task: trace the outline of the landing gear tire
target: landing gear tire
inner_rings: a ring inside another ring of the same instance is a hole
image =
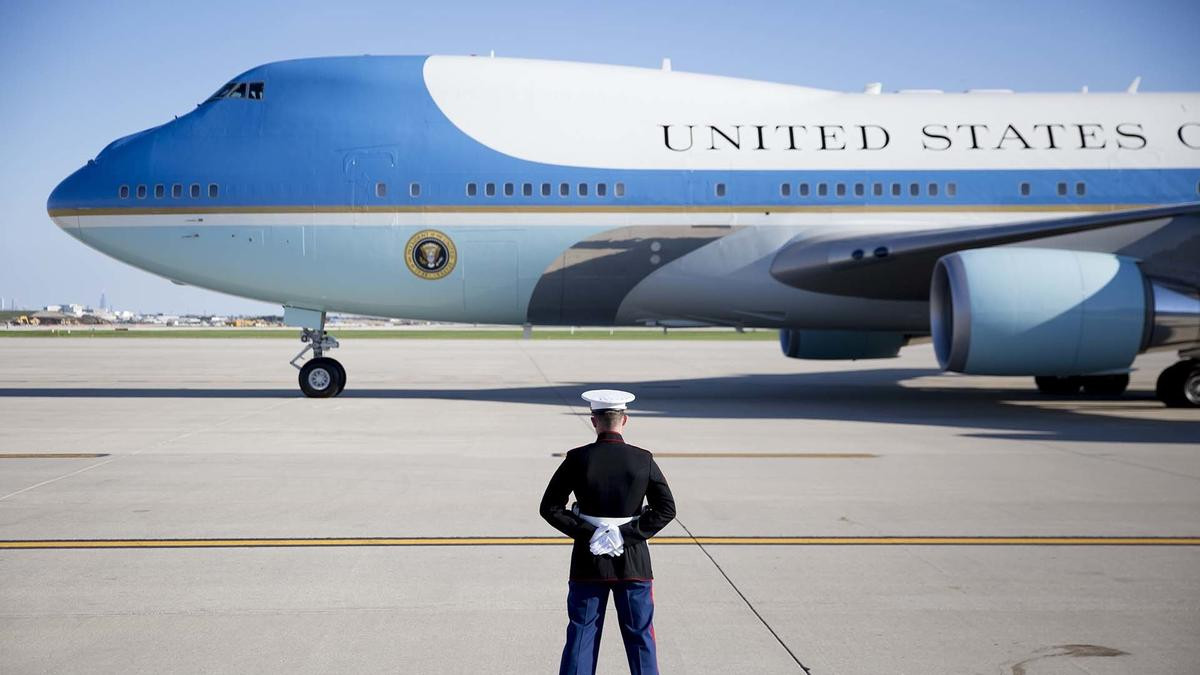
[[[343,368],[336,360],[326,357],[319,357],[310,360],[301,367],[299,375],[299,384],[301,389],[306,396],[312,398],[326,398],[335,396],[344,388]]]
[[[331,358],[329,359],[339,372],[339,385],[334,396],[339,396],[344,390],[346,385],[347,379],[346,371],[340,362]]]
[[[328,351],[339,346],[338,340],[324,331],[325,313],[320,314],[320,328],[303,327],[301,339],[305,346],[289,363],[299,371],[299,384],[303,393],[309,398],[328,398],[340,395],[344,389],[347,379],[345,368],[337,360],[324,356]],[[310,350],[314,357],[306,362],[300,362]]]
[[[1035,383],[1039,391],[1045,394],[1061,396],[1068,396],[1077,394],[1083,385],[1083,378],[1076,376],[1035,376]]]
[[[1085,394],[1103,396],[1119,396],[1125,392],[1129,385],[1130,377],[1126,372],[1122,374],[1087,376],[1081,377],[1083,390]]]
[[[1181,361],[1166,369],[1159,376],[1156,386],[1156,397],[1168,407],[1191,408],[1200,407],[1200,360],[1190,359]]]

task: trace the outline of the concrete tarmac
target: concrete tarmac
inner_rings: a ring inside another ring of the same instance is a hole
[[[941,375],[927,345],[906,349],[900,359],[851,363],[789,361],[772,342],[419,340],[349,340],[335,354],[349,371],[349,387],[338,400],[301,398],[287,360],[300,346],[281,340],[11,338],[0,374],[0,661],[3,672],[555,673],[565,627],[567,548],[536,511],[558,453],[592,439],[580,391],[602,385],[638,394],[626,439],[658,453],[680,511],[653,549],[660,663],[664,673],[752,673],[911,674],[1195,673],[1200,664],[1200,413],[1162,408],[1152,397],[1154,379],[1175,358],[1169,353],[1140,357],[1128,395],[1106,399],[1040,397],[1028,379]],[[627,673],[612,610],[598,672]],[[806,543],[732,542],[714,537],[831,537]],[[241,539],[207,547],[159,548],[211,539]],[[91,549],[78,540],[120,540],[118,548]],[[966,542],[901,537],[979,537]]]

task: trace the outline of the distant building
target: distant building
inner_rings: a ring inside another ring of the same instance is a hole
[[[59,311],[46,310],[34,313],[31,317],[31,323],[35,323],[35,325],[66,325],[75,324],[77,321],[76,317]]]

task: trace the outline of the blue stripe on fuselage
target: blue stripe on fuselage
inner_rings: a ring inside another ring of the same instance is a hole
[[[165,125],[115,142],[53,193],[47,208],[164,208],[266,206],[565,206],[624,205],[734,207],[741,205],[786,206],[1030,206],[1140,204],[1192,201],[1200,191],[1200,169],[857,171],[733,171],[619,170],[556,166],[521,160],[484,146],[455,127],[433,101],[424,83],[424,57],[346,57],[285,61],[255,68],[234,79],[266,82],[264,100],[228,99],[210,102]],[[375,196],[375,182],[388,183],[387,196]],[[521,183],[534,183],[534,197],[522,196]],[[606,183],[609,196],[595,197],[595,184]],[[183,184],[184,197],[171,198],[171,185]],[[476,198],[465,195],[468,181],[479,185]],[[539,185],[551,182],[553,195],[542,198]],[[154,185],[165,185],[166,198],[154,198]],[[496,183],[496,197],[485,197],[485,184]],[[420,197],[410,197],[409,183],[420,183]],[[208,184],[219,185],[219,197],[208,198]],[[780,183],[791,183],[791,196],[781,197]],[[504,183],[514,183],[514,197],[503,196]],[[201,185],[200,198],[189,197],[191,184]],[[559,196],[559,183],[570,184],[570,196]],[[136,199],[138,185],[147,185],[147,198]],[[796,187],[807,182],[810,194],[801,198]],[[589,184],[589,196],[578,195],[578,183]],[[119,186],[129,185],[130,197],[118,198]],[[883,183],[884,196],[875,196],[872,183]],[[625,196],[615,197],[615,183],[624,183]],[[725,197],[715,195],[716,183],[725,183]],[[1019,185],[1030,183],[1030,195],[1020,195]],[[1086,183],[1086,195],[1075,193],[1078,182]],[[956,196],[946,196],[948,182],[955,184]],[[854,195],[856,183],[864,184],[864,196]],[[938,196],[929,195],[928,184],[938,184]],[[901,184],[901,195],[892,196],[892,183]],[[829,185],[826,197],[817,194],[821,183]],[[1067,195],[1058,194],[1058,183],[1067,183]],[[846,184],[846,195],[837,196],[838,183]],[[918,195],[911,194],[911,184],[919,184]]]

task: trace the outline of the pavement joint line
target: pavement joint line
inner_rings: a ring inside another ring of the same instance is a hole
[[[570,414],[580,418],[585,427],[590,427],[589,422],[582,420],[582,416],[577,413],[571,400],[560,391],[562,385],[551,381],[535,358],[525,348],[524,339],[517,342],[517,347],[527,359],[543,380],[552,390],[559,399],[561,403],[567,407]],[[554,456],[565,456],[565,453],[561,453]]]
[[[521,536],[490,537],[482,536],[455,537],[232,538],[91,539],[0,540],[0,550],[41,549],[100,549],[189,548],[323,547],[520,546],[570,545],[572,540],[565,537]],[[754,537],[722,536],[660,536],[650,540],[651,545],[748,546],[1162,546],[1183,547],[1200,546],[1200,537],[1168,537],[1038,536],[1019,537],[1003,536],[872,536],[850,537],[826,536],[795,537],[790,536]]]
[[[785,452],[747,452],[743,453],[735,452],[654,452],[653,457],[658,458],[693,458],[702,459],[717,458],[750,459],[760,458],[771,459],[775,458],[800,459],[854,459],[879,458],[878,454],[853,452],[840,453],[836,452],[791,453]],[[565,457],[567,453],[552,453],[552,457]]]
[[[147,450],[180,440],[204,431],[219,427],[229,422],[249,416],[257,415],[297,399],[286,399],[261,409],[238,414],[220,420],[210,427],[193,429],[162,440],[157,441],[124,455],[107,456],[104,460],[88,465],[62,475],[39,482],[21,489],[0,496],[0,502],[33,490],[108,464],[123,458],[138,455]]]
[[[0,453],[0,459],[54,459],[77,458],[94,458],[107,457],[111,453],[71,453]]]

